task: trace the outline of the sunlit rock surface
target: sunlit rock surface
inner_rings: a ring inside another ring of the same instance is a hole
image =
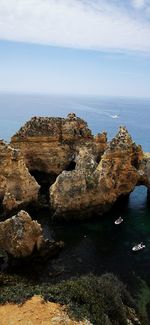
[[[143,159],[143,153],[140,146],[136,146],[132,139],[125,128],[121,127],[118,133],[107,146],[105,151],[98,164],[95,155],[91,147],[80,148],[79,153],[76,159],[76,166],[75,170],[61,173],[57,178],[55,183],[51,186],[50,191],[51,203],[55,211],[55,215],[62,216],[69,212],[69,213],[77,211],[83,213],[87,216],[91,211],[95,210],[96,213],[102,214],[122,195],[130,193],[138,182],[140,177],[139,174],[138,169]]]
[[[35,170],[49,173],[57,175],[66,169],[71,168],[69,165],[73,162],[78,151],[78,146],[83,146],[85,142],[91,145],[95,146],[95,153],[99,158],[104,151],[106,146],[106,134],[98,135],[95,139],[92,135],[88,127],[86,122],[79,118],[73,113],[70,113],[67,118],[41,117],[34,117],[23,126],[11,139],[11,143],[15,148],[19,148],[24,156],[27,166],[31,170]]]
[[[74,113],[70,113],[66,118],[38,117],[34,117],[21,128],[11,139],[11,144],[23,154],[26,164],[34,176],[36,172],[47,173],[49,178],[51,174],[54,181],[50,188],[50,198],[49,202],[55,217],[66,217],[74,215],[77,218],[82,216],[89,217],[94,212],[97,214],[102,214],[109,209],[112,205],[120,196],[129,194],[134,188],[137,185],[143,184],[150,188],[150,154],[144,154],[141,147],[135,144],[125,127],[121,127],[117,135],[108,144],[106,133],[99,134],[94,137],[88,127],[86,122],[79,118]],[[16,204],[13,196],[7,195],[3,203],[12,206]],[[5,186],[5,179],[1,180],[1,192]]]
[[[41,225],[36,221],[31,219],[28,213],[22,210],[18,214],[10,218],[3,222],[0,222],[0,249],[6,251],[7,253],[15,258],[18,258],[30,256],[34,250],[38,251],[42,258],[46,254],[52,256],[56,254],[63,245],[61,242],[50,242],[46,239],[45,239],[43,235],[43,231]]]
[[[2,203],[3,208],[7,211],[11,211],[13,209],[17,208],[22,205],[33,201],[37,201],[38,196],[38,192],[40,187],[33,177],[30,174],[25,164],[23,156],[20,151],[15,149],[8,145],[3,141],[1,139],[0,144],[0,199]]]

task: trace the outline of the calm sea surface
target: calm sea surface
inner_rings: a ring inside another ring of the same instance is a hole
[[[64,249],[60,255],[59,259],[53,262],[53,269],[63,274],[61,278],[65,278],[79,274],[85,274],[91,271],[96,274],[100,274],[104,272],[112,272],[116,274],[128,284],[136,278],[144,279],[150,285],[150,207],[147,203],[147,192],[145,187],[141,186],[135,189],[131,194],[128,200],[123,203],[119,204],[106,216],[99,220],[95,219],[89,221],[55,225],[53,230],[57,239],[64,240],[66,244]],[[32,116],[61,116],[65,117],[70,112],[74,112],[79,116],[85,119],[94,134],[106,130],[108,134],[109,139],[116,134],[119,126],[124,125],[127,127],[135,142],[141,144],[145,152],[150,150],[150,100],[112,98],[84,97],[65,97],[25,95],[4,95],[0,94],[0,137],[8,141],[13,134],[17,131],[20,126]],[[132,246],[142,241],[146,244],[146,249],[136,254],[132,253]],[[124,218],[124,222],[118,227],[114,225],[114,220],[120,215]],[[46,232],[49,233],[49,219],[46,212],[44,222]],[[50,269],[49,264],[42,272],[46,277]]]
[[[66,117],[69,112],[74,112],[79,116],[85,119],[88,123],[94,134],[106,130],[108,133],[109,138],[115,135],[120,125],[124,125],[126,126],[136,142],[142,144],[144,151],[150,151],[150,99],[148,100],[112,98],[94,97],[70,97],[60,96],[56,97],[54,96],[22,95],[16,95],[0,94],[0,137],[9,140],[10,138],[22,124],[33,116],[61,116]],[[116,114],[119,118],[113,118]]]

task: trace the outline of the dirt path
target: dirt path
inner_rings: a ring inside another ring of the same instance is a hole
[[[45,302],[42,298],[38,296],[34,296],[34,297],[23,304],[22,305],[10,304],[1,305],[0,308],[0,324],[3,325],[90,325],[90,322],[88,321],[77,322],[73,320],[71,320],[65,311],[65,307],[61,306],[58,304],[53,303],[49,302]]]

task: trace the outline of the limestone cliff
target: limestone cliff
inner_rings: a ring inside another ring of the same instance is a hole
[[[94,211],[99,214],[103,213],[122,195],[129,194],[137,184],[144,184],[150,189],[150,156],[144,154],[140,146],[136,146],[125,127],[121,127],[117,135],[108,144],[106,133],[99,134],[94,137],[88,127],[86,122],[79,118],[74,113],[70,113],[66,118],[34,117],[21,128],[11,139],[11,144],[18,150],[19,148],[24,157],[26,163],[30,171],[35,172],[40,172],[42,178],[42,173],[51,174],[54,183],[49,182],[48,185],[53,184],[50,188],[50,203],[55,216],[62,216],[67,217],[73,214],[77,217],[83,215],[87,217]],[[7,195],[5,200],[13,206],[14,202],[14,196]],[[5,186],[5,180],[1,179],[1,192]]]
[[[94,146],[97,158],[98,160],[105,150],[107,140],[106,138],[106,134],[98,135],[95,139],[92,135],[88,127],[86,122],[79,118],[73,113],[70,113],[66,119],[62,118],[42,117],[34,117],[21,128],[11,139],[11,143],[15,148],[20,149],[25,159],[26,164],[30,171],[35,170],[39,171],[53,174],[58,175],[64,170],[74,168],[70,165],[73,163],[77,153],[79,146],[83,146],[86,142],[90,147],[90,145]]]
[[[6,211],[10,211],[14,209],[23,204],[31,202],[37,200],[39,188],[40,187],[35,180],[30,174],[26,166],[22,155],[19,150],[17,150],[8,145],[3,141],[1,139],[0,144],[0,200],[2,203],[3,207]]]
[[[52,256],[55,255],[62,246],[62,242],[53,242],[55,241],[50,242],[46,239],[45,239],[43,235],[43,231],[41,225],[37,221],[33,221],[27,212],[21,210],[18,214],[10,218],[3,222],[0,222],[0,249],[2,249],[15,258],[26,257],[32,254],[34,250],[38,251],[42,258],[45,253]]]
[[[139,171],[138,169],[139,175],[139,184],[144,184],[150,191],[150,153],[144,153],[143,158],[139,166]]]
[[[118,134],[116,136],[107,146],[105,151],[99,163],[97,163],[95,155],[91,147],[87,147],[85,146],[79,149],[79,153],[76,159],[76,168],[72,171],[65,171],[60,174],[50,189],[50,193],[51,203],[55,212],[55,216],[70,214],[78,211],[79,217],[81,212],[87,215],[93,210],[99,214],[101,214],[111,206],[116,201],[119,196],[130,193],[138,182],[140,178],[138,170],[140,165],[143,160],[143,153],[140,146],[136,146],[125,128],[121,127]]]

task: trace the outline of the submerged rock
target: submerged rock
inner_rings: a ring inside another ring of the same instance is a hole
[[[3,141],[1,139],[0,144],[0,200],[5,211],[10,211],[18,208],[18,207],[30,202],[36,201],[38,197],[38,192],[40,187],[33,177],[30,174],[25,164],[23,156],[20,151],[15,149],[8,145]]]
[[[18,258],[30,256],[35,250],[41,257],[47,255],[52,256],[56,254],[62,246],[62,242],[58,242],[50,241],[44,238],[42,228],[40,224],[36,221],[31,219],[28,213],[22,210],[16,215],[10,218],[3,222],[0,222],[0,248],[7,252],[9,255],[15,258]]]

